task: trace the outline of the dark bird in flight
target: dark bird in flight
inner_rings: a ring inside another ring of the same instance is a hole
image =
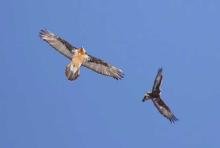
[[[150,99],[161,114],[167,118],[171,123],[173,123],[178,120],[174,115],[169,108],[164,102],[161,98],[160,95],[161,90],[160,89],[161,84],[163,76],[162,73],[162,69],[161,67],[158,71],[157,75],[155,79],[153,87],[151,92],[148,92],[144,94],[143,102]]]
[[[50,32],[45,29],[40,31],[40,38],[44,40],[45,41],[57,51],[66,57],[71,61],[66,67],[65,73],[68,80],[73,80],[77,79],[80,74],[80,67],[83,66],[92,70],[100,74],[112,77],[113,78],[118,80],[123,78],[124,75],[122,70],[113,66],[102,60],[92,56],[88,54],[84,48],[78,48],[72,45],[60,37],[51,32]]]

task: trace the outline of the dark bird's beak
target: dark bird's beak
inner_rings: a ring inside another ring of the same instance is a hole
[[[146,96],[144,96],[142,100],[142,102],[145,102],[146,100]]]

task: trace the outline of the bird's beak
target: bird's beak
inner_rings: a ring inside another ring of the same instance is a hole
[[[145,102],[146,98],[146,96],[144,96],[142,100],[142,102]]]

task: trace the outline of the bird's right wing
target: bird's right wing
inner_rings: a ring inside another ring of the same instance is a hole
[[[88,59],[83,63],[83,66],[88,68],[100,74],[112,77],[113,78],[118,80],[123,78],[124,76],[124,74],[122,70],[113,66],[110,64],[102,60],[97,58],[90,55],[88,55]]]
[[[152,99],[153,102],[155,106],[161,114],[167,118],[169,120],[170,120],[171,123],[173,123],[178,120],[175,116],[171,111],[169,108],[159,96],[158,98],[156,98]]]
[[[51,32],[50,32],[45,29],[44,30],[42,29],[39,34],[41,39],[43,39],[45,41],[51,46],[56,49],[59,53],[63,54],[63,55],[71,60],[73,55],[73,51],[78,48],[73,46],[69,43],[63,39],[61,37],[57,36]]]

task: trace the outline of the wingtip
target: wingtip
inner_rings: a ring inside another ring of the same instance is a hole
[[[56,35],[49,31],[45,28],[43,29],[41,29],[39,33],[39,37],[44,40],[47,41],[47,38],[50,37],[55,37]]]
[[[44,35],[48,33],[47,29],[41,29],[39,33],[40,38],[43,38]]]
[[[172,125],[173,124],[180,119],[176,118],[174,115],[169,119]]]
[[[112,78],[116,78],[114,79],[119,80],[123,79],[125,74],[123,72],[121,69],[118,69],[118,70],[115,77]]]
[[[41,36],[39,37],[42,37],[47,34],[53,34],[46,28],[42,28],[44,29],[40,29],[39,35]]]
[[[163,70],[162,65],[158,70],[158,72],[162,72]]]
[[[113,66],[112,67],[112,71],[110,75],[108,75],[114,78],[114,79],[119,80],[123,79],[125,74],[124,73],[122,70]]]
[[[40,29],[40,33],[48,32],[46,28],[42,28],[44,29]]]

